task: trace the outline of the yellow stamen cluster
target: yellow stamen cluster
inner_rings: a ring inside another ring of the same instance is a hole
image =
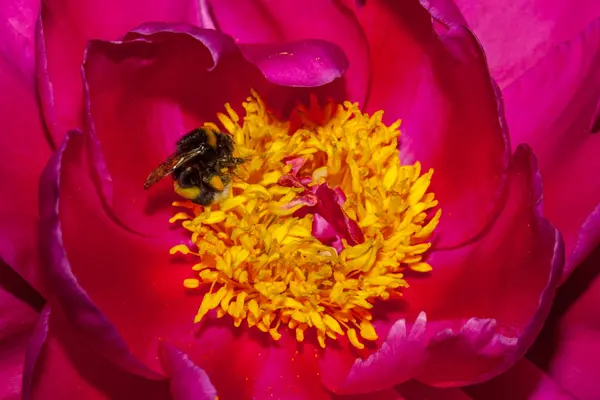
[[[387,126],[382,123],[382,111],[371,116],[361,113],[357,104],[346,102],[336,108],[330,104],[320,110],[313,101],[309,109],[298,108],[302,116],[299,128],[290,133],[290,122],[278,120],[267,108],[255,92],[243,105],[245,114],[242,120],[230,106],[226,105],[227,114],[218,114],[221,125],[234,137],[239,155],[249,160],[237,170],[228,198],[210,207],[202,207],[189,202],[175,203],[188,209],[175,215],[170,221],[184,220],[183,226],[191,232],[197,251],[180,244],[170,251],[197,255],[201,259],[193,268],[197,276],[183,282],[187,288],[208,287],[194,321],[200,322],[210,310],[216,310],[217,317],[230,316],[238,327],[244,320],[278,340],[284,327],[291,329],[300,343],[311,328],[321,346],[325,347],[326,337],[335,338],[345,335],[356,348],[364,348],[361,339],[372,341],[377,338],[370,311],[376,298],[384,300],[401,295],[401,290],[408,286],[401,272],[408,268],[422,273],[432,268],[422,258],[431,245],[428,241],[439,220],[440,210],[433,214],[431,210],[438,205],[433,194],[427,192],[433,170],[421,175],[420,164],[401,165],[397,148],[400,122]],[[281,186],[279,179],[292,171],[291,159],[305,160],[297,175],[312,177],[308,187],[325,183],[332,188],[341,188],[347,197],[343,210],[363,230],[364,242],[352,246],[343,240],[344,247],[341,253],[312,236],[313,215],[293,216],[304,204],[299,200],[305,188]],[[323,118],[320,122],[310,118],[316,107]],[[209,128],[220,129],[212,124],[206,124]]]

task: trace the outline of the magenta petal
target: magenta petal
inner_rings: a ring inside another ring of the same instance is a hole
[[[487,382],[478,385],[470,386],[464,390],[476,400],[501,399],[556,400],[572,400],[573,398],[570,394],[559,386],[548,376],[529,361],[524,358],[506,372]]]
[[[555,307],[544,330],[535,345],[528,354],[528,358],[545,371],[552,380],[578,399],[596,399],[600,397],[600,387],[598,383],[598,367],[600,360],[600,248],[597,248],[584,263],[577,267],[566,282],[562,285],[557,294]]]
[[[40,238],[42,257],[47,261],[44,278],[44,288],[53,295],[49,300],[51,306],[55,304],[63,310],[76,332],[94,343],[95,348],[114,360],[116,364],[124,368],[148,377],[156,378],[161,376],[151,371],[131,355],[126,345],[116,330],[91,300],[86,292],[82,289],[73,273],[63,245],[63,234],[60,217],[60,205],[61,197],[60,190],[62,174],[66,163],[73,163],[73,160],[81,157],[85,144],[81,133],[74,131],[68,133],[62,146],[54,155],[46,167],[42,176],[40,186]]]
[[[316,215],[312,225],[312,234],[323,243],[327,245],[332,246],[340,253],[343,249],[342,239],[346,240],[349,245],[355,245],[364,242],[364,236],[361,229],[356,221],[352,220],[345,212],[343,208],[345,197],[344,193],[339,189],[332,189],[326,184],[310,187],[310,189],[316,197],[317,203],[313,206],[307,206],[297,211],[294,215],[301,216],[308,214]],[[281,183],[286,184],[288,176],[285,178]],[[290,176],[290,179],[295,178]]]
[[[182,22],[200,25],[199,1],[195,0],[129,0],[125,2],[114,0],[57,0],[42,2],[41,26],[43,25],[43,34],[38,41],[40,55],[38,62],[41,90],[44,95],[42,101],[46,103],[45,114],[55,141],[58,145],[67,129],[82,127],[83,104],[83,88],[81,82],[81,66],[84,50],[88,41],[93,39],[116,40],[129,30],[146,21],[159,20],[169,22]]]
[[[263,70],[245,59],[241,51],[230,37],[219,32],[181,24],[147,23],[127,34],[122,42],[92,42],[88,48],[84,68],[89,100],[90,135],[95,136],[94,161],[106,205],[117,221],[132,231],[155,237],[169,231],[168,219],[171,213],[171,203],[176,197],[166,179],[148,191],[143,191],[143,183],[150,172],[173,151],[175,143],[182,134],[208,121],[216,122],[216,113],[224,110],[224,104],[229,101],[237,110],[254,87],[277,112],[289,105],[290,101],[298,98],[299,90],[272,84],[270,78],[281,83],[308,85],[322,84],[343,72],[345,60],[339,51],[332,50],[333,45],[322,42],[293,43],[279,47],[281,52],[287,49],[300,59],[314,57],[315,51],[323,57],[331,52],[337,54],[318,70],[311,66],[309,74],[300,75],[297,66],[281,64],[277,69],[265,64]],[[256,61],[262,65],[266,61],[257,56]],[[136,154],[136,162],[131,162],[131,154]]]
[[[241,50],[245,57],[259,68],[270,82],[284,86],[311,87],[323,85],[331,82],[342,75],[348,67],[348,61],[342,49],[331,43],[318,40],[307,40],[286,44],[268,44],[240,45]]]
[[[584,0],[572,3],[566,3],[561,0],[525,0],[507,1],[483,0],[475,2],[471,0],[454,0],[466,19],[469,25],[483,45],[494,78],[503,89],[525,74],[547,55],[556,46],[568,41],[577,35],[589,24],[600,16],[600,3],[595,0]]]
[[[214,400],[217,393],[205,371],[195,365],[186,354],[166,342],[161,341],[159,345],[159,352],[165,371],[170,377],[170,384],[171,392],[174,400]]]
[[[425,348],[427,340],[425,333],[427,322],[425,314],[421,312],[417,320],[408,324],[404,319],[397,320],[390,329],[386,339],[378,350],[366,359],[357,359],[352,366],[346,377],[341,382],[338,368],[327,365],[328,359],[324,358],[321,370],[324,385],[328,387],[344,393],[366,393],[389,388],[414,377],[425,361]]]
[[[36,90],[34,57],[35,31],[39,2],[22,1],[16,2],[8,0],[0,8],[0,83],[3,92],[0,98],[0,148],[2,152],[0,159],[0,179],[3,189],[0,204],[0,258],[21,274],[26,280],[39,289],[37,274],[39,257],[36,233],[37,225],[37,183],[44,165],[51,153],[40,114]]]
[[[384,121],[391,122],[401,119],[401,158],[404,163],[420,161],[425,168],[434,168],[432,188],[444,213],[437,231],[439,239],[438,248],[457,246],[477,236],[493,221],[502,205],[498,197],[509,158],[508,139],[502,113],[500,95],[490,78],[483,53],[473,35],[449,14],[441,14],[452,6],[447,0],[444,8],[424,1],[425,9],[416,1],[380,1],[367,1],[365,6],[357,9],[356,13],[364,28],[371,47],[372,78],[366,112],[384,110]],[[428,11],[441,20],[433,19]]]
[[[370,76],[370,66],[368,54],[368,44],[359,24],[353,14],[338,2],[315,0],[305,0],[301,2],[293,0],[280,0],[266,4],[263,0],[254,0],[241,2],[233,0],[217,0],[209,2],[211,11],[218,29],[232,36],[238,43],[253,44],[271,43],[278,46],[284,43],[309,39],[325,40],[340,47],[348,58],[349,68],[344,78],[346,93],[344,100],[358,101],[363,105],[367,93]]]
[[[600,135],[592,133],[592,128],[599,115],[600,93],[600,75],[597,70],[600,63],[600,18],[575,38],[554,48],[543,61],[531,69],[504,90],[507,120],[510,127],[513,146],[524,142],[532,147],[538,159],[544,186],[544,214],[561,232],[565,240],[567,255],[566,276],[579,264],[600,241],[600,215],[597,210],[600,205],[600,181],[594,171],[600,171]],[[596,6],[600,13],[600,5]]]

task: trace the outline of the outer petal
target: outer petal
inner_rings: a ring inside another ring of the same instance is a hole
[[[542,371],[529,361],[525,359],[523,359],[510,369],[497,377],[487,382],[465,388],[465,390],[474,400],[505,399],[552,400],[574,400],[575,398],[562,388]]]
[[[0,383],[0,399],[21,399],[21,384],[26,346],[38,316],[38,311],[43,304],[43,299],[14,271],[0,260]]]
[[[403,162],[420,161],[426,169],[432,167],[436,170],[431,185],[445,213],[438,228],[439,248],[456,246],[476,236],[496,217],[501,205],[498,196],[509,156],[500,98],[489,76],[483,53],[472,34],[448,13],[451,3],[440,1],[436,8],[429,2],[423,1],[425,8],[416,1],[396,2],[385,0],[367,2],[355,11],[366,33],[371,48],[372,78],[366,111],[371,112],[384,109],[386,122],[402,119],[401,153]]]
[[[358,101],[363,104],[366,98],[370,77],[370,72],[368,43],[354,15],[338,1],[305,0],[301,2],[290,0],[267,1],[261,0],[240,1],[230,0],[209,0],[210,10],[215,20],[216,27],[230,35],[239,43],[282,43],[307,39],[322,39],[340,46],[350,61],[350,67],[344,77],[346,92],[344,98],[336,99]]]
[[[325,385],[347,392],[365,392],[393,386],[413,377],[430,385],[442,387],[470,384],[488,379],[506,370],[523,355],[541,329],[552,303],[554,292],[559,282],[564,260],[563,245],[558,232],[539,214],[538,205],[541,192],[533,158],[528,148],[520,147],[515,154],[509,173],[505,207],[492,229],[478,241],[461,249],[433,252],[429,262],[435,267],[430,277],[410,277],[410,287],[405,293],[405,307],[398,309],[387,307],[383,320],[403,316],[390,327],[383,321],[375,325],[382,342],[377,351],[364,360],[356,360],[344,376],[344,362],[335,363],[335,353],[330,354],[328,365],[337,365],[338,369],[322,368]],[[421,312],[415,321],[413,316]]]
[[[36,95],[34,62],[35,58],[34,52],[35,22],[37,18],[39,5],[32,1],[9,1],[3,2],[0,12],[0,85],[2,92],[0,99],[0,148],[2,152],[0,159],[0,180],[4,189],[0,201],[0,258],[14,268],[31,283],[37,287],[36,268],[38,261],[36,230],[37,224],[37,182],[44,165],[51,153],[50,147],[47,141]]]
[[[56,398],[65,399],[123,399],[140,398],[156,400],[171,400],[167,381],[151,381],[121,370],[108,361],[73,333],[69,325],[62,316],[50,313],[50,309],[46,308],[42,314],[31,341],[27,356],[24,383],[24,400]]]
[[[477,1],[467,0],[454,0],[485,49],[493,76],[502,88],[507,87],[540,61],[558,45],[575,37],[589,24],[600,15],[600,3],[594,0],[586,0],[570,3],[559,0],[528,0],[506,1],[482,0]]]
[[[299,98],[305,93],[304,89],[291,89],[276,85],[301,86],[324,85],[341,76],[347,65],[346,56],[334,45],[321,41],[309,41],[276,46],[262,46],[245,45],[243,50],[250,61],[246,61],[240,50],[230,37],[213,30],[205,30],[186,25],[154,24],[142,25],[119,42],[92,42],[88,48],[84,69],[89,91],[89,129],[99,142],[94,148],[93,152],[105,203],[116,220],[130,229],[148,235],[155,236],[168,231],[168,220],[174,195],[166,180],[148,191],[143,191],[143,183],[150,172],[172,152],[178,138],[187,131],[207,121],[216,121],[216,113],[224,111],[223,104],[230,101],[237,109],[253,87],[280,111],[290,104],[292,90]],[[293,59],[281,60],[276,56],[286,50],[295,54]],[[303,61],[319,58],[318,63],[312,64]]]
[[[45,115],[56,143],[60,143],[67,129],[82,127],[83,105],[83,91],[80,68],[86,43],[92,39],[115,40],[134,27],[146,21],[159,20],[169,22],[184,22],[194,24],[200,24],[201,15],[198,0],[129,0],[125,2],[116,0],[55,0],[43,2],[41,25],[43,25],[43,35],[38,38],[38,50],[44,57],[37,60]]]
[[[578,399],[596,399],[600,397],[600,389],[598,385],[598,366],[600,361],[600,249],[598,247],[585,262],[579,266],[559,290],[556,300],[556,305],[543,332],[528,356],[534,362],[544,370],[558,384]]]
[[[593,126],[598,123],[600,115],[600,75],[597,70],[600,63],[600,17],[577,37],[552,49],[544,59],[504,90],[507,118],[511,131],[512,144],[528,143],[537,155],[544,185],[545,214],[564,236],[568,257],[565,277],[579,264],[600,241],[600,182],[595,171],[600,171],[600,129]],[[599,3],[596,7],[600,13]]]
[[[422,281],[423,286],[415,284],[407,294],[406,299],[411,308],[427,311],[432,325],[445,326],[444,320],[472,316],[458,331],[439,330],[428,345],[426,365],[417,378],[423,382],[437,386],[454,386],[484,381],[506,370],[524,354],[539,333],[549,312],[564,267],[564,246],[560,234],[543,218],[539,208],[541,200],[540,179],[533,154],[527,147],[523,146],[516,149],[509,172],[507,200],[502,213],[489,233],[471,248],[457,250],[454,255],[441,252],[436,255],[439,265],[432,255],[431,264],[437,266],[439,275]],[[433,303],[426,287],[432,284],[448,289],[444,294],[438,292],[433,285],[431,290],[447,297],[445,304]],[[453,369],[455,355],[462,357],[464,368]],[[452,268],[463,271],[452,278]],[[464,297],[458,293],[469,293]],[[480,318],[494,318],[487,321]]]

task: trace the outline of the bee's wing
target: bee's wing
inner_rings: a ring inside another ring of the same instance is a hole
[[[166,160],[162,163],[153,171],[149,175],[144,184],[144,189],[148,189],[163,178],[173,173],[178,168],[193,158],[205,152],[205,146],[201,146],[186,153],[174,153],[168,156]]]

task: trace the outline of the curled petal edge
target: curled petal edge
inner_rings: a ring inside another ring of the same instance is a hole
[[[47,299],[51,307],[54,303],[62,309],[75,332],[85,340],[92,343],[91,347],[123,369],[147,378],[157,380],[165,377],[151,370],[131,354],[125,342],[115,328],[102,313],[79,284],[73,273],[63,245],[62,232],[59,212],[60,206],[60,186],[63,156],[70,146],[82,146],[85,144],[75,142],[84,140],[83,134],[79,131],[69,131],[61,146],[51,159],[44,170],[40,182],[40,228],[39,233],[42,259],[46,261],[46,265],[44,277],[48,292],[53,294]]]

